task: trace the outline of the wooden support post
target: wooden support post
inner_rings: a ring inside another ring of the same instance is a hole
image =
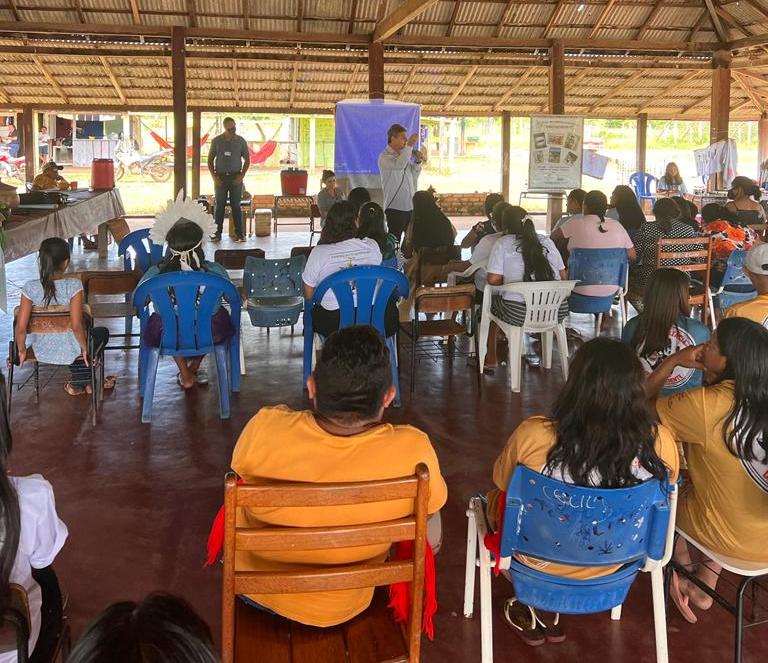
[[[758,123],[758,177],[761,177],[763,168],[762,165],[768,158],[768,113],[763,112]]]
[[[36,138],[35,115],[33,107],[28,105],[23,108],[21,137],[23,144],[25,161],[26,177],[26,182],[32,182],[35,176],[37,164]]]
[[[174,137],[174,186],[173,193],[174,199],[180,190],[187,191],[187,168],[186,163],[187,129],[186,74],[186,54],[185,50],[186,30],[183,26],[174,26],[172,30],[172,74]]]
[[[501,159],[502,171],[501,176],[501,193],[505,201],[509,201],[510,195],[510,154],[511,132],[511,115],[509,111],[502,112],[502,140]]]
[[[565,114],[565,78],[564,45],[561,40],[554,40],[551,48],[549,76],[549,114]],[[548,233],[556,221],[561,217],[563,212],[562,199],[558,197],[549,197],[547,205],[546,229]]]
[[[201,172],[201,110],[196,110],[192,112],[192,149],[191,172],[191,196],[196,199],[200,194]]]
[[[368,65],[369,99],[384,99],[384,46],[382,42],[374,42],[369,45],[368,52]]]
[[[716,51],[713,56],[710,126],[710,144],[729,138],[730,89],[731,79],[730,63],[733,55],[728,51]],[[708,189],[718,189],[724,186],[721,176],[714,176],[709,178]]]
[[[636,148],[636,170],[643,173],[646,172],[647,133],[648,117],[647,113],[640,113],[637,117]]]

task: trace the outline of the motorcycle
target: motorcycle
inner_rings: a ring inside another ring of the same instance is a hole
[[[148,175],[158,182],[164,182],[170,179],[173,170],[167,164],[173,150],[164,149],[146,156],[134,151],[115,150],[114,159],[116,161],[115,178],[118,182],[128,171],[134,175]]]
[[[23,182],[25,179],[25,157],[10,157],[10,151],[0,151],[0,179],[12,178]]]

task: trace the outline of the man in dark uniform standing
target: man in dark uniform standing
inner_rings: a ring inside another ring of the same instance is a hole
[[[228,198],[232,212],[237,243],[245,241],[240,203],[243,190],[243,179],[250,166],[250,157],[248,147],[244,138],[236,134],[236,124],[234,118],[226,117],[223,122],[224,132],[213,139],[208,156],[208,167],[215,186],[215,204],[214,217],[217,229],[211,240],[220,242],[226,205]]]

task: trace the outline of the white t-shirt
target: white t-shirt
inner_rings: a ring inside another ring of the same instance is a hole
[[[315,288],[327,277],[341,270],[360,265],[380,265],[382,261],[381,251],[376,241],[370,238],[359,239],[355,238],[332,244],[325,244],[317,245],[312,251],[307,260],[302,277],[303,281],[307,286]],[[321,301],[322,307],[328,310],[335,310],[339,308],[337,299],[330,289],[323,297]]]
[[[492,249],[487,268],[487,273],[502,274],[504,284],[524,281],[524,263],[522,254],[520,250],[520,241],[516,235],[506,235],[497,239]],[[538,237],[554,273],[553,280],[560,280],[560,271],[565,268],[562,258],[554,243],[548,238]],[[502,294],[504,299],[515,301],[524,301],[523,295],[506,292]]]
[[[482,264],[487,265],[489,259],[494,245],[499,238],[502,237],[503,233],[497,232],[483,237],[476,246],[469,260],[472,265]],[[474,273],[474,280],[476,289],[483,291],[486,283],[486,270],[484,266]]]
[[[18,495],[21,527],[18,552],[10,576],[10,582],[21,586],[27,591],[30,616],[30,629],[29,650],[30,655],[40,634],[42,597],[40,587],[32,577],[32,568],[40,569],[51,565],[67,539],[68,533],[67,527],[57,516],[52,486],[39,474],[23,477],[9,477]],[[16,651],[0,654],[0,663],[15,663],[17,659]]]

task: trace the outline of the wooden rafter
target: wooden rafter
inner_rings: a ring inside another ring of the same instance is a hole
[[[372,36],[372,41],[382,41],[393,35],[401,28],[406,25],[418,15],[426,10],[437,2],[437,0],[405,0],[402,4],[393,11],[387,15],[377,23]]]
[[[250,27],[250,0],[242,0],[242,7],[243,31],[249,31]]]
[[[20,22],[21,18],[17,6],[16,0],[8,0],[8,7],[15,21]]]
[[[475,74],[479,68],[477,64],[476,66],[471,67],[467,73],[461,81],[457,88],[451,95],[447,102],[443,105],[443,110],[447,110],[453,103],[458,97]]]
[[[296,31],[300,33],[303,31],[304,11],[304,0],[297,0],[297,10],[296,27]]]
[[[356,64],[352,73],[349,80],[345,95],[345,98],[349,98],[354,88],[358,74],[361,69],[363,65],[359,64]]]
[[[48,82],[56,91],[66,104],[69,104],[69,98],[55,78],[51,74],[39,56],[32,53],[31,58],[44,77]]]
[[[732,78],[746,94],[753,104],[758,112],[762,113],[766,110],[765,105],[760,99],[760,98],[750,85],[738,72],[732,71],[731,74]]]
[[[551,14],[544,30],[543,37],[548,38],[551,30],[558,18],[565,3],[565,0],[558,0],[556,5]]]
[[[587,76],[596,73],[591,69],[586,68],[570,80],[566,79],[565,94],[566,100],[567,102],[568,94],[570,92]],[[549,108],[549,101],[547,101],[539,109],[540,112],[547,112]]]
[[[348,34],[354,34],[354,26],[356,18],[358,5],[358,0],[352,0],[351,6],[350,15],[348,26],[348,31],[347,29]]]
[[[707,101],[711,101],[711,91],[709,93],[699,98],[691,104],[688,105],[682,109],[679,114],[682,115],[687,113],[694,109],[701,104]]]
[[[596,103],[591,106],[588,110],[588,112],[592,112],[608,101],[616,97],[618,93],[634,84],[638,80],[643,77],[647,76],[647,72],[640,70],[629,76],[611,90],[608,94],[604,96]]]
[[[664,0],[656,0],[650,13],[644,24],[636,34],[636,39],[640,40],[645,36],[648,31],[654,29],[652,25],[658,14],[663,8]]]
[[[106,57],[100,55],[99,59],[116,93],[122,104],[127,104],[127,99]]]
[[[292,108],[294,105],[296,90],[297,81],[300,62],[294,62],[292,72],[290,92],[289,103],[289,108]]]
[[[82,7],[81,0],[73,0],[73,7],[78,18],[79,23],[86,23]]]
[[[746,78],[751,79],[758,83],[762,85],[768,85],[768,77],[761,76],[747,70],[739,70],[739,74]]]
[[[11,100],[9,96],[5,90],[1,87],[0,88],[0,103],[11,103]]]
[[[709,14],[706,8],[700,9],[700,14],[697,20],[686,37],[686,41],[690,42],[694,40],[698,33],[704,25],[708,18]]]
[[[608,0],[608,2],[602,10],[591,30],[589,36],[590,39],[594,38],[597,33],[600,29],[604,23],[608,15],[612,9],[617,0]]]
[[[753,36],[761,31],[750,27],[751,26],[739,23],[726,9],[720,6],[716,6],[716,11],[725,22],[733,28],[740,31],[745,37]]]
[[[141,15],[139,9],[138,0],[129,0],[129,1],[133,22],[136,25],[141,25],[142,23]]]
[[[721,22],[720,17],[716,10],[713,0],[704,0],[710,19],[715,29],[715,31],[719,39],[723,42],[728,42],[728,35]]]
[[[747,100],[735,106],[730,109],[730,113],[733,114],[740,110],[741,110],[747,106],[752,105],[752,104],[751,100]]]
[[[406,95],[408,87],[410,86],[414,79],[418,69],[419,65],[412,65],[410,69],[406,79],[397,97],[402,101]]]
[[[516,0],[508,0],[506,5],[502,13],[499,21],[496,27],[494,34],[494,38],[499,38],[503,29],[510,17],[515,4],[516,4]]]
[[[240,88],[239,81],[238,62],[237,58],[232,58],[232,66],[233,88],[235,104],[236,108],[240,106]]]
[[[754,0],[741,0],[752,8],[764,18],[762,19],[768,19],[768,12],[762,7]]]
[[[187,15],[189,20],[189,27],[198,27],[197,12],[195,0],[186,0],[187,11]]]
[[[461,5],[461,0],[455,0],[447,28],[445,33],[447,37],[451,36],[455,27],[456,19],[460,9]]]
[[[532,74],[535,70],[535,67],[529,67],[507,90],[493,107],[493,112],[498,112],[511,97]]]
[[[651,102],[658,98],[663,98],[665,95],[693,79],[701,75],[706,70],[699,70],[697,71],[689,72],[681,78],[674,81],[661,90],[645,98],[637,108],[637,114],[645,111]]]

